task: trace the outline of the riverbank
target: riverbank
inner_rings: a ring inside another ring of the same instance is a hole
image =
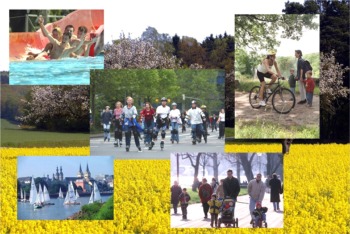
[[[92,204],[88,204],[83,206],[80,211],[74,214],[67,218],[67,220],[113,220],[114,216],[113,210],[114,212],[113,201],[113,196],[112,196],[104,203],[100,203],[96,202]]]

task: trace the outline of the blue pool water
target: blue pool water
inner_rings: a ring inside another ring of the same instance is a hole
[[[9,79],[10,85],[90,85],[90,69],[104,69],[104,55],[94,57],[81,57],[77,59],[73,58],[66,58],[58,60],[32,61],[11,61],[9,67],[10,65]]]

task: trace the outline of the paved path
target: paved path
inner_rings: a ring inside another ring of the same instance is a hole
[[[178,214],[174,215],[173,209],[171,209],[171,228],[210,228],[210,219],[204,219],[204,215],[202,205],[200,202],[199,204],[195,204],[189,205],[187,209],[188,213],[187,218],[189,220],[182,220],[181,209],[182,208],[178,208]],[[277,212],[274,212],[272,203],[270,201],[270,193],[265,193],[264,199],[261,205],[268,207],[268,211],[266,217],[268,228],[283,228],[283,197],[281,196],[281,200],[280,207],[281,211]],[[238,228],[252,228],[250,223],[251,219],[249,212],[249,196],[247,195],[237,197],[239,198],[235,208],[235,218],[238,218]],[[225,226],[221,225],[222,229]]]
[[[196,145],[192,145],[191,134],[189,129],[187,131],[179,135],[180,140],[180,144],[172,144],[170,140],[170,133],[168,130],[166,133],[165,145],[163,151],[160,148],[160,136],[158,136],[158,140],[152,150],[148,150],[148,147],[144,146],[143,142],[141,143],[143,152],[138,152],[133,138],[133,136],[131,140],[131,147],[129,152],[126,152],[125,147],[125,139],[123,135],[123,143],[122,147],[114,147],[114,138],[112,137],[110,142],[104,142],[103,135],[96,137],[90,137],[90,155],[99,156],[115,156],[116,159],[169,159],[170,153],[177,152],[224,152],[224,139],[218,139],[218,131],[213,132],[209,131],[208,141],[206,145],[202,139],[202,143]]]

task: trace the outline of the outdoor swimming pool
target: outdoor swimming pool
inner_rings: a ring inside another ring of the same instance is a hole
[[[90,85],[90,69],[104,69],[104,55],[94,57],[82,57],[77,59],[73,58],[67,58],[58,60],[38,61],[11,61],[9,67],[10,67],[9,78],[10,85]]]

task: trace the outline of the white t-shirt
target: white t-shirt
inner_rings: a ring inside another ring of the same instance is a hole
[[[161,105],[157,107],[156,111],[156,115],[160,114],[161,119],[162,118],[166,118],[170,112],[170,107],[168,106],[163,107],[162,105]]]
[[[266,64],[259,64],[257,70],[262,73],[267,73],[268,70],[267,69],[265,65]],[[272,67],[273,66],[269,66],[270,70]]]
[[[181,113],[180,113],[179,109],[172,109],[170,112],[169,117],[172,123],[173,122],[177,122],[180,117],[181,117]]]
[[[220,122],[225,122],[225,113],[221,113],[221,111],[219,114]]]
[[[187,111],[187,117],[185,118],[189,119],[191,124],[199,124],[203,123],[202,118],[202,117],[206,117],[205,116],[201,109],[197,107],[194,109],[192,109],[192,108]]]

